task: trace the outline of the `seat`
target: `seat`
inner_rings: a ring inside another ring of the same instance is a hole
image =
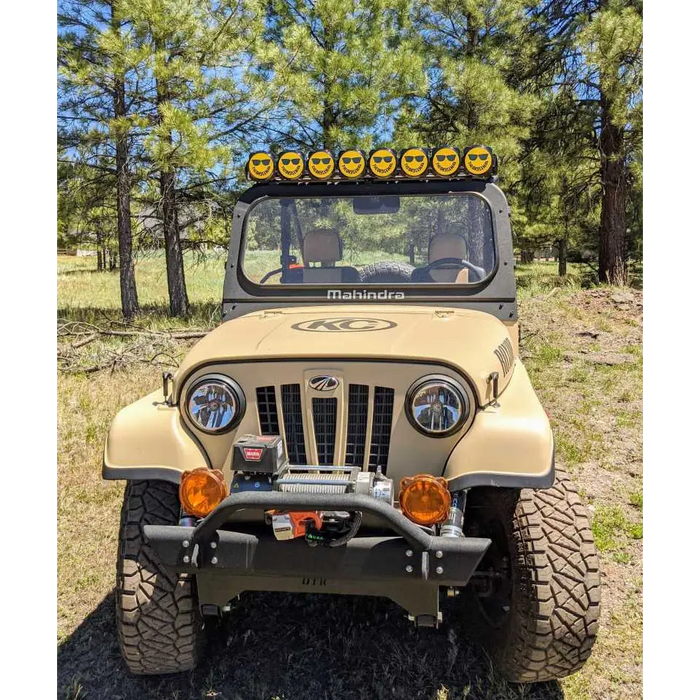
[[[461,260],[467,259],[467,243],[465,238],[458,234],[446,233],[434,236],[429,242],[428,255],[428,263],[447,258],[455,258]],[[439,268],[428,271],[417,267],[412,274],[411,280],[415,282],[428,282],[451,283],[464,281],[464,269]]]
[[[301,282],[306,283],[354,283],[359,282],[359,272],[353,267],[336,267],[336,263],[342,259],[342,243],[338,232],[333,229],[316,228],[310,231],[303,238],[303,252],[304,266],[301,270]],[[314,267],[313,263],[319,265]]]

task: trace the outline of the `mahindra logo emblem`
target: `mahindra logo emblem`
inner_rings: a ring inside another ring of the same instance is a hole
[[[302,331],[323,332],[360,332],[385,330],[396,327],[396,323],[385,319],[356,317],[333,317],[329,318],[312,319],[291,325],[293,329]]]
[[[319,375],[309,380],[309,387],[314,390],[319,391],[333,391],[339,386],[339,380],[335,377],[327,375]]]

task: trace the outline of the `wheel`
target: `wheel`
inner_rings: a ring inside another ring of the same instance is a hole
[[[580,669],[590,655],[597,634],[600,598],[599,563],[587,512],[573,484],[566,474],[557,472],[555,483],[550,489],[513,491],[494,489],[480,489],[470,493],[467,520],[470,524],[467,534],[475,533],[492,538],[492,543],[470,585],[467,623],[476,637],[480,640],[504,676],[512,682],[537,682],[563,678]]]
[[[358,270],[359,278],[359,283],[407,283],[411,281],[411,275],[414,268],[410,265],[406,263],[391,261],[382,261],[364,266]]]
[[[178,524],[180,507],[176,485],[160,481],[133,481],[127,483],[121,515],[116,593],[116,621],[121,652],[130,671],[135,674],[162,674],[186,671],[194,668],[204,642],[204,627],[199,611],[195,579],[189,575],[172,573],[164,569],[143,534],[143,524]]]

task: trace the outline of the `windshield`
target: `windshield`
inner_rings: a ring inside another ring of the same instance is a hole
[[[246,220],[242,256],[242,270],[249,280],[260,285],[301,284],[342,285],[363,284],[475,284],[487,278],[495,267],[495,245],[490,207],[484,199],[472,193],[456,193],[447,195],[388,195],[345,197],[304,197],[266,198],[252,205]]]

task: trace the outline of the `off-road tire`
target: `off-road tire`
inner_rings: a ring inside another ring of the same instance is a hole
[[[412,266],[406,263],[390,261],[382,261],[364,266],[358,270],[359,278],[359,283],[406,283],[410,282],[412,273],[414,269]]]
[[[180,507],[176,485],[161,481],[132,481],[127,483],[121,515],[116,591],[116,621],[121,652],[130,671],[135,674],[165,674],[191,670],[196,665],[204,640],[203,622],[199,612],[195,579],[187,575],[179,575],[165,570],[143,534],[143,526],[147,524],[173,525],[179,523]]]
[[[479,599],[471,598],[471,623],[479,619],[477,635],[504,676],[512,682],[530,683],[563,678],[580,669],[590,655],[597,633],[600,602],[600,584],[599,563],[587,511],[573,483],[566,474],[558,471],[554,485],[548,489],[509,492],[497,489],[475,490],[473,511],[482,522],[489,518],[499,521],[505,531],[511,575],[511,605],[501,625],[495,626],[483,613],[483,604],[472,605]]]

